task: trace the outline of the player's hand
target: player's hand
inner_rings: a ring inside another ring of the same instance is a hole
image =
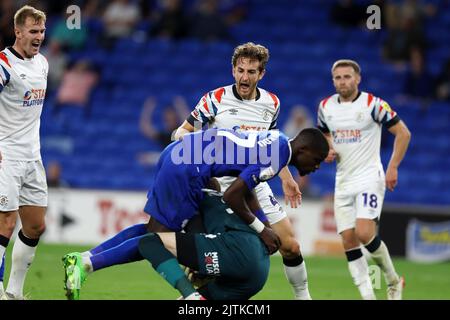
[[[261,233],[260,232],[260,237],[261,237],[268,250],[270,255],[271,255],[276,252],[279,248],[281,244],[280,238],[278,236],[274,231],[270,228],[265,227]]]
[[[294,179],[290,179],[286,181],[282,179],[282,186],[283,192],[285,196],[285,205],[290,204],[291,208],[296,208],[301,204],[302,198],[302,194],[299,189],[298,185]]]
[[[332,162],[336,159],[337,154],[335,150],[331,148],[330,147],[328,155],[325,159],[324,161],[327,163],[331,163]]]
[[[195,288],[199,288],[204,286],[205,285],[210,281],[214,279],[214,277],[207,276],[201,275],[197,272],[185,266],[181,267],[184,268],[184,272],[189,281],[190,281]]]
[[[389,166],[388,167],[386,173],[386,186],[390,191],[394,191],[394,189],[396,186],[398,182],[398,171],[397,167]]]

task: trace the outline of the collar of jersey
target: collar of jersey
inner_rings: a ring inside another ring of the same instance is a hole
[[[232,90],[235,97],[239,100],[243,101],[244,99],[240,96],[238,92],[235,83],[232,87]],[[256,86],[256,94],[255,101],[256,101],[260,98],[261,94],[260,95],[260,91]]]
[[[356,97],[351,101],[351,103],[355,102],[361,95],[361,91],[358,91],[358,93]],[[339,104],[341,103],[340,98],[338,95],[337,100]]]
[[[19,59],[24,60],[25,60],[24,57],[21,56],[20,53],[19,53],[11,46],[7,48],[7,50],[8,48],[10,52]]]
[[[291,160],[292,154],[292,149],[291,144],[290,142],[294,139],[289,139],[288,141],[289,155],[288,162],[287,160],[286,166],[288,166]]]

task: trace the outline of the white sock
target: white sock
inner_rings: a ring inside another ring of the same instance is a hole
[[[8,283],[7,292],[14,295],[16,297],[23,297],[23,288],[26,275],[29,268],[35,256],[36,246],[30,246],[24,243],[18,235],[15,241],[12,252],[12,259],[11,270]]]
[[[93,256],[91,252],[89,251],[85,251],[81,253],[81,254],[83,258],[86,257],[91,257]]]
[[[381,244],[378,249],[371,253],[371,256],[379,267],[381,268],[384,273],[385,279],[388,285],[396,284],[399,280],[399,276],[396,272],[393,264],[387,247],[383,241],[381,241]]]
[[[312,300],[309,292],[308,285],[306,266],[304,260],[300,265],[296,266],[288,266],[284,265],[284,269],[286,277],[291,285],[293,289],[295,295],[295,299],[300,300]]]
[[[84,251],[81,255],[82,255],[82,262],[85,269],[88,273],[92,273],[94,271],[93,268],[92,263],[90,257],[91,255],[86,255]]]
[[[376,300],[376,299],[369,274],[368,265],[367,261],[364,256],[362,256],[355,260],[348,262],[349,270],[353,279],[354,284],[358,287],[359,292],[364,300]]]

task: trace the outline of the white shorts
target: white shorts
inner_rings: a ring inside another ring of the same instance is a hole
[[[267,182],[260,182],[255,188],[255,192],[262,210],[263,210],[268,219],[269,223],[272,225],[278,222],[287,217],[287,215],[285,211],[275,198],[271,189]],[[236,178],[232,177],[222,177],[217,179],[220,184],[221,188],[221,192],[225,192],[225,191],[231,184]]]
[[[337,228],[337,232],[340,233],[345,230],[355,228],[356,223],[356,219],[369,219],[374,220],[380,218],[382,208],[384,199],[385,189],[385,179],[377,179],[355,185],[343,187],[335,190],[334,205],[334,212]]]
[[[7,160],[3,160],[0,164],[0,212],[17,211],[21,205],[31,205],[47,207],[48,195],[45,170],[43,165],[42,160],[29,161]]]

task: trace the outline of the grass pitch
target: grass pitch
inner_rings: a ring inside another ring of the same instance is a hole
[[[162,279],[151,267],[147,260],[141,262],[107,268],[90,275],[82,289],[81,300],[174,300],[179,296],[178,292]],[[64,277],[61,258],[65,253],[86,250],[88,247],[64,245],[52,245],[40,243],[35,259],[27,277],[24,292],[29,294],[30,298],[34,300],[64,300],[63,281]],[[345,257],[317,257],[312,256],[304,258],[307,264],[310,291],[313,299],[326,300],[343,300],[360,299],[359,293],[353,284],[349,273]],[[406,287],[404,291],[404,299],[450,299],[450,263],[426,264],[413,263],[404,259],[395,259],[394,263],[399,273],[405,276],[406,282]],[[284,275],[281,256],[272,256],[271,261],[271,266],[269,278],[264,288],[252,299],[279,300],[291,300],[293,296],[291,289]],[[376,289],[377,299],[386,299],[386,287],[382,279],[380,289]],[[7,267],[5,278],[5,288],[10,268],[12,243],[8,248]]]

